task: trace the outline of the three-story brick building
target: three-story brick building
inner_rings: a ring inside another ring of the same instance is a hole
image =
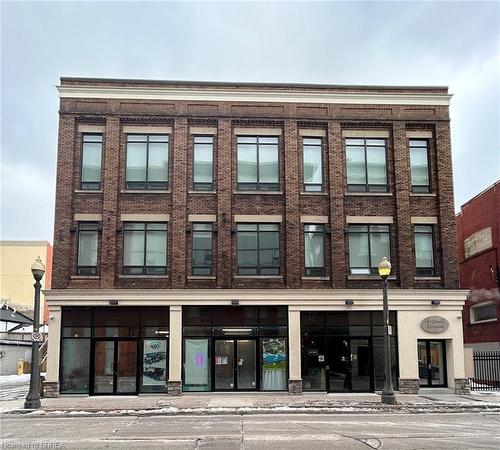
[[[401,392],[417,392],[420,386],[448,386],[463,391],[465,384],[461,313],[466,295],[458,286],[449,117],[450,96],[444,87],[389,87],[180,82],[63,78],[59,87],[60,115],[52,290],[46,292],[50,323],[46,394],[77,393],[96,394],[199,391],[375,391],[383,385],[382,283],[376,268],[383,255],[392,261],[389,296],[394,375]]]

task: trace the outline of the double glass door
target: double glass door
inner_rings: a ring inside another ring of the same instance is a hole
[[[257,390],[257,347],[255,339],[245,339],[235,338],[233,339],[216,339],[214,351],[214,372],[215,390]]]
[[[420,386],[429,387],[442,387],[446,386],[445,342],[446,341],[432,340],[418,340],[418,359]]]
[[[328,356],[325,367],[326,373],[326,387],[328,392],[367,392],[372,390],[370,343],[369,338],[330,337]]]
[[[108,339],[106,340],[95,340],[93,343],[94,364],[93,389],[93,394],[137,394],[137,350],[138,344],[137,340]]]

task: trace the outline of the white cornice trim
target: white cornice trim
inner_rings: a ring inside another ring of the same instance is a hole
[[[354,104],[416,105],[449,106],[452,95],[447,94],[387,93],[307,92],[283,92],[270,90],[189,88],[116,87],[80,86],[57,86],[60,98],[79,98],[145,100],[192,101],[264,102],[289,103]]]

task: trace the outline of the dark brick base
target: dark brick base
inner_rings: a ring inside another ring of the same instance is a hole
[[[48,382],[44,381],[43,384],[43,394],[45,398],[54,398],[59,397],[59,383],[57,382]]]
[[[418,394],[419,390],[419,379],[401,379],[400,377],[399,382],[399,393],[402,394]]]
[[[455,379],[455,394],[460,395],[469,395],[470,393],[470,387],[468,379],[464,378],[465,379]]]
[[[292,394],[302,394],[302,380],[289,380],[289,393]]]
[[[168,381],[167,386],[167,391],[168,395],[174,396],[178,396],[181,395],[182,391],[182,385],[180,381]]]

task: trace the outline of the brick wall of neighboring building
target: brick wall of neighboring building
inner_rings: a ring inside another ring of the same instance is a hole
[[[500,264],[500,182],[498,182],[475,197],[462,206],[460,212],[456,218],[460,279],[460,284],[462,288],[472,289],[464,309],[463,317],[464,329],[464,339],[466,344],[493,342],[500,343],[500,294],[499,290]],[[470,307],[480,302],[496,301],[497,309],[497,322],[471,324],[471,314]],[[478,252],[466,258],[464,241],[472,235],[491,227],[491,245],[486,248],[479,247]]]
[[[329,104],[171,101],[61,98],[60,115],[52,288],[306,288],[310,289],[375,287],[381,285],[377,276],[367,280],[349,278],[345,216],[393,216],[395,225],[391,226],[391,256],[396,279],[392,285],[403,288],[458,288],[449,116],[448,106]],[[172,127],[170,146],[170,192],[161,194],[125,192],[125,135],[121,129],[126,125],[158,125]],[[122,278],[122,239],[120,216],[124,213],[147,213],[170,214],[168,229],[168,278]],[[280,194],[236,194],[236,146],[235,127],[280,128]],[[236,253],[235,214],[266,214],[282,216],[280,250],[282,279],[242,279],[236,277]],[[346,193],[345,153],[342,130],[385,130],[389,135],[387,141],[388,195],[356,195]],[[214,280],[189,280],[190,242],[187,214],[216,214],[217,228],[214,244]],[[189,133],[190,126],[216,127],[218,133],[214,137],[215,193],[190,193],[193,140]],[[81,143],[78,126],[84,124],[104,125],[102,192],[79,192]],[[98,266],[100,277],[75,277],[77,245],[73,216],[77,214],[103,214]],[[301,215],[328,216],[329,222],[325,243],[327,280],[304,280],[303,245]],[[412,216],[432,216],[437,218],[435,237],[437,274],[442,278],[415,280]],[[323,161],[325,193],[320,194],[303,193],[301,137],[299,129],[317,129],[325,132]],[[430,141],[431,174],[433,190],[430,195],[411,194],[407,131],[428,131],[432,133]],[[299,91],[412,94],[447,94],[447,88],[409,88],[266,86],[247,85],[245,89],[290,92]],[[218,88],[217,84],[204,84],[62,79],[62,86],[159,87],[173,86],[193,89]],[[225,89],[242,89],[242,85],[224,84]]]

